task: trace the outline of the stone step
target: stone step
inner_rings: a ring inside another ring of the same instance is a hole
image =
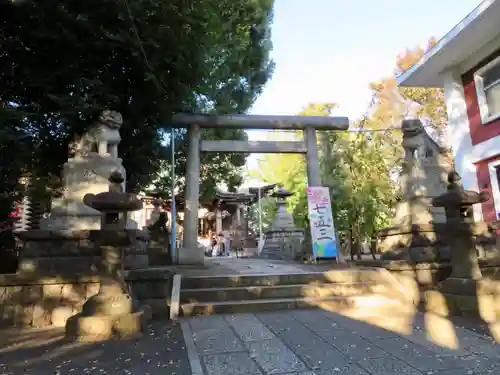
[[[274,260],[281,260],[284,258],[282,254],[278,250],[277,252],[266,250],[268,249],[264,249],[259,255],[259,258]]]
[[[240,300],[274,299],[279,298],[308,297],[352,296],[364,294],[377,291],[380,287],[378,284],[370,282],[346,283],[315,283],[308,284],[272,285],[220,288],[182,289],[181,294],[181,302],[202,302],[217,301]]]
[[[374,295],[366,296],[335,296],[323,298],[311,297],[269,299],[234,301],[203,302],[189,303],[181,304],[181,315],[186,316],[205,315],[235,313],[260,312],[319,307],[329,311],[342,313],[348,315],[361,309],[368,310],[373,313],[380,308],[386,312],[389,305],[399,306],[401,302],[387,298]]]
[[[239,275],[211,276],[201,276],[183,277],[181,286],[182,290],[189,289],[227,288],[234,287],[267,286],[309,284],[313,282],[324,283],[345,283],[368,282],[378,282],[382,280],[379,270],[372,268],[346,268],[342,269],[337,269],[324,272],[294,273],[296,274],[261,274]]]
[[[374,308],[379,309],[383,305],[386,309],[394,304],[405,304],[408,299],[401,287],[400,283],[384,270],[366,267],[362,268],[345,267],[322,272],[297,273],[289,274],[258,274],[214,276],[200,276],[182,277],[180,295],[180,314],[185,316],[224,313],[251,312],[317,307],[326,308],[332,311],[343,311],[349,309],[351,314],[360,309],[364,311]]]

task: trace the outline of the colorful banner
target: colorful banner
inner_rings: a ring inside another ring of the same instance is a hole
[[[338,249],[330,201],[329,188],[327,187],[308,187],[307,190],[308,206],[308,210],[311,232],[313,252],[314,258],[332,258],[338,256]]]

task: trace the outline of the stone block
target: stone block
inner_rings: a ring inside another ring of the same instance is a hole
[[[453,305],[450,306],[450,302],[454,302],[447,299],[441,292],[432,290],[424,292],[424,296],[425,302],[425,307],[426,311],[442,316],[449,316],[453,309]]]
[[[23,328],[29,328],[31,325],[33,318],[33,305],[23,305],[19,304],[15,306],[15,319],[14,324],[16,327]]]
[[[444,294],[446,299],[447,299],[448,303],[454,307],[453,313],[463,316],[478,316],[479,314],[478,304],[478,300],[477,296],[463,295],[456,295]]]
[[[266,373],[272,374],[279,373],[290,373],[302,371],[305,371],[307,368],[303,362],[289,349],[278,339],[271,339],[262,341],[245,343],[250,353],[250,357],[254,359]]]
[[[86,298],[86,292],[84,282],[79,284],[65,284],[62,288],[61,296],[64,303],[68,303],[72,305],[80,305],[84,303]]]
[[[23,273],[21,274],[30,273],[34,273],[38,271],[39,267],[38,263],[37,263],[36,259],[32,258],[23,258],[19,260],[18,269],[18,273]]]
[[[23,287],[23,291],[22,302],[24,304],[36,304],[42,302],[43,298],[43,286],[41,285],[29,285],[31,286],[27,286]]]
[[[73,310],[73,308],[69,306],[58,306],[53,309],[51,315],[51,321],[53,326],[56,327],[65,327],[67,320],[74,315]]]
[[[434,285],[437,280],[435,278],[433,270],[429,268],[424,268],[426,269],[417,269],[415,273],[416,279],[419,285]]]
[[[364,359],[358,362],[361,366],[369,372],[369,374],[380,375],[384,374],[391,375],[395,374],[416,375],[421,375],[422,373],[411,367],[404,362],[391,356],[388,357]]]
[[[114,338],[123,339],[133,339],[141,336],[145,323],[149,318],[149,312],[145,311],[139,311],[134,313],[117,316],[84,316],[77,314],[68,319],[66,325],[66,337],[74,340],[86,342],[91,342],[107,340]]]
[[[106,340],[113,337],[113,320],[107,316],[82,316],[78,314],[68,319],[65,326],[66,330],[66,337],[80,341],[89,342]]]
[[[142,336],[142,332],[144,327],[146,323],[150,318],[150,313],[143,311],[139,311],[134,313],[124,315],[119,317],[113,324],[113,331],[116,337],[120,339],[131,339],[136,338]]]
[[[5,302],[3,303],[11,304],[13,305],[22,303],[23,297],[23,286],[11,285],[6,287],[5,294]]]
[[[415,262],[431,262],[437,260],[439,257],[439,252],[437,247],[426,246],[413,247],[408,248],[409,255],[409,259]]]
[[[85,301],[99,292],[99,284],[97,283],[86,283],[85,286]]]
[[[0,305],[5,304],[9,299],[10,292],[8,286],[0,286]]]
[[[44,299],[50,299],[57,300],[59,301],[62,297],[62,292],[63,284],[44,284],[42,287],[43,291],[43,295]]]
[[[150,307],[151,313],[151,317],[153,317],[161,319],[168,319],[168,318],[170,314],[170,310],[169,301],[165,298],[159,298],[161,299],[156,299],[140,300],[140,302],[147,303]]]
[[[149,266],[149,257],[147,254],[135,253],[125,253],[124,258],[124,265],[125,269],[141,269],[148,268]]]
[[[14,326],[15,322],[16,312],[16,305],[8,304],[3,304],[5,305],[1,306],[0,313],[0,326],[3,327],[10,327]]]
[[[37,328],[45,328],[51,325],[52,324],[51,319],[51,311],[50,311],[45,307],[43,303],[39,303],[33,306],[32,325],[32,327]]]
[[[255,315],[251,314],[239,314],[235,315],[230,315],[225,317],[226,321],[233,329],[241,340],[245,342],[266,340],[275,338],[275,336]]]
[[[490,323],[494,323],[498,321],[500,317],[500,295],[490,294],[485,295],[478,295],[477,300],[479,316],[485,321]]]
[[[204,250],[201,246],[195,249],[181,248],[178,249],[178,258],[179,264],[202,265],[204,265],[204,260],[205,258],[204,254]]]
[[[166,280],[162,280],[158,281],[155,280],[148,283],[147,283],[149,287],[148,290],[149,295],[148,298],[166,298],[170,296],[171,292],[171,284],[170,282]]]
[[[151,298],[150,295],[151,294],[149,290],[149,283],[147,282],[133,282],[132,285],[132,290],[135,297],[136,298],[140,300],[143,300]]]
[[[204,364],[207,370],[207,375],[231,374],[238,375],[262,374],[255,362],[245,353],[239,352],[241,353],[227,353],[208,356],[204,356],[203,359]]]

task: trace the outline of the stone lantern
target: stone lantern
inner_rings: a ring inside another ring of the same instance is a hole
[[[66,326],[66,336],[79,340],[87,341],[107,339],[115,337],[120,338],[135,337],[141,333],[144,321],[149,317],[149,311],[134,311],[134,304],[132,298],[128,293],[123,270],[123,247],[130,244],[130,235],[125,229],[127,213],[141,209],[143,204],[136,196],[123,192],[122,184],[124,180],[120,172],[116,171],[109,176],[109,191],[96,194],[87,194],[83,200],[85,204],[102,213],[101,230],[97,232],[95,241],[101,250],[100,286],[98,293],[86,301],[80,313],[68,319]]]
[[[293,193],[281,188],[276,191],[269,196],[276,198],[277,210],[276,215],[273,222],[273,230],[279,230],[294,229],[293,215],[286,210],[286,206],[287,202],[286,199],[293,195]]]
[[[273,221],[272,228],[265,233],[265,240],[259,257],[271,259],[280,259],[297,260],[303,257],[303,248],[302,244],[304,239],[304,234],[303,230],[295,228],[292,212],[291,213],[286,210],[286,199],[294,194],[293,193],[281,188],[269,196],[276,198],[277,210],[275,217]]]
[[[480,228],[482,223],[474,223],[472,215],[472,205],[485,202],[490,198],[489,193],[465,190],[460,182],[460,176],[455,172],[449,172],[447,192],[433,199],[433,207],[444,207],[447,223],[435,223],[436,230],[441,233],[450,246],[452,271],[450,276],[439,284],[439,291],[445,299],[447,305],[440,310],[457,314],[490,314],[489,311],[479,311],[490,293],[488,282],[482,278],[482,274],[479,265],[476,248],[473,241],[473,236]],[[429,302],[434,292],[430,291],[425,294],[431,309],[439,298],[435,298],[433,302]]]
[[[450,172],[448,178],[448,183],[447,192],[433,199],[433,207],[444,207],[446,218],[446,223],[439,226],[452,248],[452,272],[451,279],[462,279],[475,280],[481,278],[481,273],[478,263],[477,254],[473,242],[473,228],[472,205],[485,202],[490,198],[488,193],[484,192],[478,193],[474,191],[465,190],[460,183],[460,176],[455,172]]]

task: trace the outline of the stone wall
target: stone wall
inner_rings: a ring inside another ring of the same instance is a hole
[[[425,289],[434,287],[440,282],[451,276],[451,263],[419,263],[411,264],[405,261],[368,260],[356,261],[356,265],[386,268],[395,276],[402,276],[411,278],[415,280],[421,289]],[[494,279],[500,280],[500,260],[492,260],[486,261],[478,260],[483,276]]]
[[[44,274],[58,274],[63,270],[70,274],[80,273],[87,274],[92,270],[96,271],[99,260],[99,251],[93,242],[99,235],[99,231],[86,230],[78,231],[29,230],[17,233],[23,245],[20,252],[19,267],[20,272]],[[124,265],[126,269],[148,268],[147,241],[147,233],[137,230],[129,230],[132,243],[124,249]]]
[[[378,232],[376,236],[376,252],[381,254],[381,259],[387,261],[392,261],[399,260],[414,263],[420,263],[447,262],[451,261],[451,251],[445,240],[443,224],[438,223],[434,224],[424,224],[386,228]],[[496,224],[490,223],[478,222],[471,225],[474,245],[475,244],[479,259],[491,261],[500,260],[500,238],[497,234]]]
[[[84,302],[91,296],[97,293],[99,288],[99,276],[76,276],[72,278],[64,277],[28,277],[17,274],[0,275],[0,328],[13,327],[36,328],[64,326],[67,318],[79,312]],[[163,270],[137,270],[126,272],[126,278],[130,291],[140,304],[147,304],[151,306],[153,315],[162,318],[169,318],[168,305],[171,293],[173,273]]]

